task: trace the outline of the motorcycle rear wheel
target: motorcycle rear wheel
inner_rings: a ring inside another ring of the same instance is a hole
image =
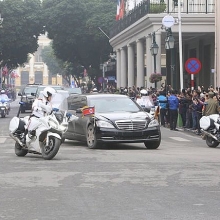
[[[219,142],[218,142],[212,138],[207,136],[206,139],[206,144],[210,147],[212,148],[216,148],[219,144]]]
[[[19,145],[16,141],[15,146],[15,154],[20,157],[24,157],[28,152],[27,150],[23,149],[21,145]]]
[[[43,147],[41,148],[42,154],[43,159],[48,160],[50,160],[54,158],[58,152],[61,144],[61,140],[55,137],[51,136],[49,138],[49,145],[47,145],[47,146],[43,144]]]

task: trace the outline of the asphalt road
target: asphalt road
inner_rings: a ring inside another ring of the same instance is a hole
[[[11,118],[16,115],[18,104],[14,101],[10,115],[6,118],[1,118],[0,143],[0,219],[33,220],[132,220],[177,220],[220,220],[220,148],[212,149],[207,147],[205,143],[200,137],[184,132],[171,131],[162,127],[162,144],[157,150],[147,150],[143,144],[125,144],[105,146],[96,150],[91,150],[81,143],[67,140],[61,147],[56,157],[50,161],[45,161],[38,155],[29,154],[24,157],[17,157],[14,153],[14,141],[8,137],[8,125]]]

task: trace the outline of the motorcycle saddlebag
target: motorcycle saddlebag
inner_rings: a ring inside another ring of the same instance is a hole
[[[13,117],[10,122],[9,127],[10,132],[13,133],[17,132],[18,133],[23,133],[25,130],[25,122],[19,118],[17,117]]]
[[[215,123],[214,122],[212,119],[211,120],[209,116],[203,116],[200,120],[200,127],[205,130],[206,130],[211,126]]]

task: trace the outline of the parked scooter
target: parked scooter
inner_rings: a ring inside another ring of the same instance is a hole
[[[9,103],[10,99],[0,99],[0,113],[2,118],[5,118],[7,114],[8,116],[9,114],[10,108],[10,104]]]
[[[49,160],[55,157],[59,150],[61,144],[62,136],[66,131],[68,127],[68,122],[72,116],[68,113],[59,111],[57,112],[53,111],[50,115],[44,117],[38,118],[39,122],[34,130],[30,132],[26,135],[26,143],[24,145],[22,141],[24,137],[28,122],[29,116],[23,118],[19,118],[19,110],[17,117],[13,117],[10,122],[9,129],[10,133],[10,137],[16,141],[15,146],[15,154],[18,156],[24,156],[28,153],[39,154],[46,160]]]
[[[218,114],[213,114],[209,116],[203,116],[200,120],[200,126],[202,134],[204,140],[206,140],[206,144],[210,147],[212,148],[216,148],[219,145],[220,141],[220,115]]]

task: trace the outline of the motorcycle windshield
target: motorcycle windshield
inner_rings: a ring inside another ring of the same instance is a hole
[[[53,107],[54,108],[58,108],[59,110],[63,110],[63,111],[67,110],[67,99],[66,99],[69,95],[69,93],[67,91],[63,92],[65,91],[61,92],[57,91],[53,97],[51,101],[51,103]],[[65,93],[66,92],[68,93]]]

